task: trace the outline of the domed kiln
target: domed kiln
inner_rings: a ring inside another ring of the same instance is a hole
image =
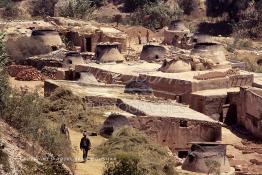
[[[191,71],[191,65],[189,61],[179,60],[173,60],[169,61],[169,62],[165,60],[162,65],[162,66],[159,70],[163,72],[169,73],[173,73],[184,72]]]
[[[98,45],[97,43],[96,50],[95,59],[99,62],[103,63],[114,62],[123,62],[125,60],[123,55],[120,53],[119,48],[119,43],[99,43]]]
[[[65,58],[63,60],[63,67],[74,67],[74,65],[84,64],[84,61],[82,57],[79,52],[75,52],[73,51],[71,52],[67,52]]]
[[[48,29],[42,29],[40,30],[33,30],[31,36],[33,39],[37,40],[47,46],[50,46],[53,51],[58,49],[64,46],[64,45],[60,36],[58,32],[54,30]]]
[[[175,40],[182,38],[185,34],[189,34],[190,32],[190,31],[184,24],[181,20],[175,20],[177,21],[172,21],[169,27],[164,30],[164,43],[167,44],[172,44],[174,39],[177,39]]]
[[[150,44],[146,44],[148,45],[144,45],[142,51],[140,55],[140,58],[141,60],[145,60],[149,62],[158,61],[164,59],[166,52],[166,51],[165,47],[158,45]]]

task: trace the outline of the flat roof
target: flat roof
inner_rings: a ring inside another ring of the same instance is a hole
[[[137,63],[133,62],[129,62],[131,63],[105,63],[101,64],[93,63],[86,64],[76,65],[76,72],[79,66],[80,67],[82,68],[85,67],[88,69],[88,67],[91,67],[99,69],[116,73],[130,75],[139,76],[139,74],[149,72],[154,72],[162,66],[160,64],[144,62]]]
[[[227,95],[228,92],[239,92],[240,90],[240,88],[238,87],[232,87],[234,88],[229,88],[217,89],[213,89],[198,91],[192,93],[193,95],[206,96],[222,96]]]
[[[195,111],[187,106],[176,103],[166,103],[160,102],[156,103],[139,100],[133,99],[121,99],[121,102],[126,105],[132,109],[136,109],[137,111],[142,112],[145,116],[152,117],[165,117],[182,119],[191,120],[202,121],[206,122],[219,123],[219,122],[214,120],[210,117],[199,112]]]
[[[158,77],[172,79],[176,79],[194,82],[199,82],[204,80],[199,80],[192,78],[195,76],[206,73],[215,71],[219,71],[224,72],[228,70],[228,68],[226,69],[219,69],[200,71],[192,71],[177,73],[165,73],[157,70],[161,67],[161,64],[155,63],[151,63],[140,61],[142,62],[136,62],[116,63],[112,63],[102,64],[92,63],[86,64],[76,65],[76,72],[78,69],[78,67],[84,68],[85,66],[88,71],[88,67],[91,67],[111,72],[127,75],[131,75],[135,76],[144,75]],[[244,71],[240,71],[240,75],[249,74],[251,73]],[[218,78],[213,78],[215,79],[211,79],[211,80],[220,79]]]
[[[133,96],[129,94],[124,93],[124,86],[118,85],[105,85],[85,84],[78,81],[74,81],[58,80],[46,80],[45,82],[67,89],[72,91],[72,93],[78,96],[83,97],[90,96],[94,96],[112,98],[131,98],[135,96]]]

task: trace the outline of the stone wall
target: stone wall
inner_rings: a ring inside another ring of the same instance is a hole
[[[176,118],[156,117],[138,117],[130,119],[131,125],[136,128],[146,133],[150,137],[157,143],[164,146],[168,146],[173,153],[177,153],[179,151],[186,151],[190,150],[191,144],[190,146],[189,142],[213,142],[221,140],[221,126],[218,124],[214,124],[206,122],[194,121],[188,121],[181,119]]]
[[[204,96],[195,94],[191,94],[190,103],[190,108],[209,116],[215,120],[219,120],[221,115],[223,111],[223,106],[226,102],[227,95],[220,95]]]
[[[108,84],[126,84],[130,82],[131,81],[138,79],[138,76],[132,75],[120,74],[113,72],[97,68],[84,65],[85,66],[78,65],[76,68],[76,72],[85,72],[92,73],[96,79],[100,82],[102,82]]]
[[[154,76],[144,75],[140,75],[139,78],[141,80],[145,80],[145,81],[149,87],[153,89],[153,94],[158,97],[161,97],[171,99],[176,99],[177,95],[181,97],[181,101],[187,101],[186,99],[188,96],[192,91],[192,83],[189,81],[182,80],[176,79],[166,78]]]
[[[241,88],[239,93],[231,94],[230,95],[230,105],[235,104],[237,107],[237,123],[243,126],[255,136],[261,139],[262,139],[262,97],[260,94],[262,91],[262,89],[254,88],[255,87],[251,87],[249,88]]]

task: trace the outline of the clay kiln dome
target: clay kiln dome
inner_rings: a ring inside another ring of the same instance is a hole
[[[186,34],[188,35],[190,32],[190,31],[184,24],[181,20],[175,20],[177,21],[172,21],[169,27],[164,30],[164,43],[168,44],[172,44],[172,43],[174,39],[174,38],[178,38],[178,39],[182,37]]]
[[[125,126],[129,126],[130,124],[128,118],[125,116],[117,113],[113,113],[108,116],[108,117],[104,122],[102,127],[100,131],[100,135],[104,137],[110,137],[116,128],[122,127]]]
[[[174,22],[173,20],[168,28],[168,30],[177,31],[187,33],[191,32],[190,31],[184,24],[181,20],[175,20]]]
[[[224,68],[225,65],[229,65],[229,63],[226,59],[225,55],[225,51],[224,47],[220,44],[214,43],[199,43],[195,45],[191,52],[191,55],[194,56],[198,56],[206,59],[212,62],[214,66],[212,67],[219,68]]]
[[[149,45],[145,45],[144,44],[143,49],[140,55],[140,59],[143,60],[150,61],[148,62],[154,61],[158,61],[164,59],[166,53],[166,49],[162,46],[158,45],[148,44]]]
[[[219,43],[215,41],[213,37],[209,35],[199,34],[195,34],[193,37],[195,43],[214,43],[218,44]]]
[[[44,45],[49,46],[51,47],[53,51],[59,49],[57,48],[61,48],[64,45],[60,36],[58,32],[54,30],[48,29],[43,29],[39,30],[33,30],[31,36],[32,38],[40,41],[43,42]]]
[[[213,143],[196,143],[192,145],[191,150],[187,157],[182,166],[182,169],[194,172],[209,174],[212,167],[214,167],[218,168],[219,172],[223,174],[226,173],[230,173],[234,174],[234,170],[230,166],[229,162],[226,155],[226,145],[219,144]]]
[[[179,60],[172,60],[168,62],[165,60],[162,65],[162,66],[159,70],[166,73],[173,73],[184,72],[191,71],[191,65],[189,61]]]
[[[84,64],[84,61],[82,57],[79,52],[75,52],[73,51],[71,52],[67,52],[65,58],[63,60],[63,67],[74,67],[74,65]]]
[[[123,62],[125,60],[123,55],[119,52],[119,43],[99,43],[98,45],[97,43],[96,50],[95,59],[99,62],[103,63],[114,62]]]

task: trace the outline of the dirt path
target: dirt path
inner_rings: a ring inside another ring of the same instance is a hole
[[[238,136],[234,134],[228,129],[223,127],[222,130],[222,142],[226,144],[231,144],[227,146],[227,155],[232,155],[230,156],[234,157],[229,159],[231,166],[239,165],[242,167],[243,171],[246,171],[252,174],[260,174],[262,171],[262,166],[260,165],[252,164],[249,160],[256,159],[260,161],[262,160],[262,154],[261,154],[254,152],[250,153],[246,153],[244,154],[242,150],[237,149],[235,146],[245,147],[246,146],[241,143],[242,139],[238,137]],[[254,143],[253,147],[261,147],[261,145],[255,145]]]
[[[82,152],[79,147],[80,141],[82,137],[82,133],[74,131],[75,130],[70,130],[70,137],[73,149],[74,149],[74,157],[76,160],[75,166],[76,166],[75,170],[75,174],[78,175],[102,175],[104,167],[104,162],[101,160],[97,160],[94,155],[92,150],[99,145],[105,141],[105,140],[103,137],[99,136],[89,137],[92,145],[92,148],[89,154],[89,158],[92,159],[84,163],[80,163],[82,162]]]

